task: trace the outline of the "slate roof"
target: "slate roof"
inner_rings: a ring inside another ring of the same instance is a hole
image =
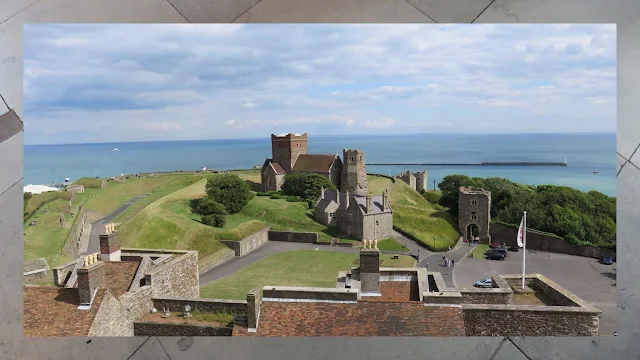
[[[329,173],[332,165],[337,156],[337,155],[309,154],[300,154],[297,159],[292,170],[293,171],[301,172],[324,173]]]
[[[60,288],[54,287],[24,286],[24,335],[37,337],[46,336],[87,336],[103,300],[107,290],[103,288],[97,292],[90,310],[78,310],[79,300],[77,288]]]
[[[286,170],[278,163],[272,162],[272,159],[269,159],[267,158],[264,163],[263,165],[263,169],[266,166],[272,166],[275,171],[275,173],[279,175],[284,174],[286,174]]]
[[[261,336],[465,336],[462,308],[458,307],[432,306],[426,306],[420,301],[404,302],[364,301],[353,303],[276,302],[275,302],[267,301],[261,303],[260,317],[257,331],[254,335]],[[234,331],[234,336],[239,332]]]
[[[373,214],[382,213],[384,213],[383,209],[382,204],[383,197],[380,195],[375,195],[377,196],[372,196],[372,198]],[[366,196],[361,196],[355,195],[351,197],[352,201],[354,198],[358,204],[359,205],[361,210],[366,213]]]
[[[317,203],[315,207],[321,210],[324,210],[333,202],[337,203],[337,191],[330,189],[325,189],[324,197],[320,199]]]

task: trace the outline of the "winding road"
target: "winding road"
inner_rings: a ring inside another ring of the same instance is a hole
[[[92,223],[90,236],[88,245],[87,250],[83,255],[92,254],[90,253],[100,252],[100,246],[99,235],[104,231],[104,225],[108,224],[114,219],[121,214],[126,210],[132,205],[141,199],[149,195],[150,194],[142,194],[130,200],[108,215]]]

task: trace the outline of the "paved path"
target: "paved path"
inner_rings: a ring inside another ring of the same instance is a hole
[[[91,232],[88,246],[87,251],[83,254],[88,254],[98,252],[100,251],[99,235],[103,233],[104,225],[108,224],[115,218],[124,212],[128,208],[135,203],[141,199],[149,195],[150,194],[142,194],[130,200],[126,203],[121,206],[110,214],[96,221],[91,224]]]
[[[446,285],[449,287],[457,287],[453,277],[454,270],[458,267],[458,264],[473,248],[464,244],[463,242],[458,242],[463,244],[458,246],[457,246],[450,251],[439,253],[435,253],[421,260],[419,267],[425,267],[427,262],[429,263],[427,270],[434,272],[440,272]],[[442,258],[445,255],[449,260],[454,260],[454,267],[446,267]]]
[[[410,250],[412,254],[419,254],[421,259],[426,256],[434,254],[426,248],[421,244],[418,243],[412,239],[393,229],[392,238],[400,242],[406,246]]]
[[[596,259],[569,255],[528,250],[526,256],[526,272],[542,274],[602,311],[600,323],[600,335],[612,335],[616,328],[616,309],[617,295],[616,286],[617,264],[609,265],[599,264]],[[491,277],[496,274],[522,274],[522,251],[515,253],[510,253],[504,261],[482,260],[471,258],[466,258],[456,265],[455,280],[459,287],[470,287],[478,280]]]
[[[270,241],[265,245],[242,257],[236,257],[223,264],[199,275],[199,283],[202,285],[215,281],[230,275],[258,261],[276,253],[295,250],[312,250],[342,252],[349,252],[355,255],[359,253],[359,248],[353,248],[302,243],[295,243]]]

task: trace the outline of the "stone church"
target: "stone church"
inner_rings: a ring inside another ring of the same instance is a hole
[[[271,135],[272,149],[272,157],[265,160],[261,170],[261,191],[276,191],[281,189],[286,174],[292,172],[301,172],[318,174],[327,178],[340,190],[364,196],[368,193],[367,178],[365,168],[364,155],[362,151],[351,149],[343,149],[344,163],[338,154],[308,154],[308,134],[289,133],[289,134]]]
[[[393,229],[393,216],[390,204],[388,188],[382,195],[375,196],[354,194],[346,191],[323,189],[314,209],[314,218],[319,222],[328,226],[334,226],[344,233],[351,235],[360,240],[383,240],[391,237]]]

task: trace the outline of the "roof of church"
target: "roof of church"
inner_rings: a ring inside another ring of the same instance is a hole
[[[329,173],[329,172],[334,161],[337,157],[337,155],[315,154],[300,154],[297,159],[292,170],[293,171],[301,172],[324,173]]]
[[[279,175],[286,174],[286,170],[278,163],[272,161],[272,159],[267,158],[264,163],[263,166],[268,166],[270,165],[274,170],[277,175]]]

